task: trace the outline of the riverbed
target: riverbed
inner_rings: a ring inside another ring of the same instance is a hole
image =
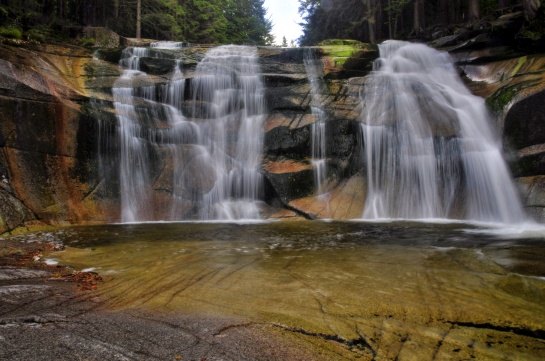
[[[276,328],[280,331],[344,347],[343,357],[370,359],[462,359],[474,357],[478,359],[542,359],[545,355],[545,245],[540,231],[526,230],[516,232],[504,228],[449,222],[334,222],[303,221],[297,222],[205,223],[155,223],[70,227],[53,236],[67,246],[66,251],[52,253],[47,261],[99,273],[105,280],[96,293],[104,302],[102,307],[116,311],[128,310],[166,314],[188,314],[201,317],[231,317]]]

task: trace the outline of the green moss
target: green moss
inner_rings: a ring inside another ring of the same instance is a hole
[[[504,87],[496,91],[493,95],[486,99],[487,104],[493,111],[497,112],[501,112],[509,103],[514,97],[517,93],[518,89],[514,87]]]
[[[361,48],[353,46],[347,45],[326,45],[320,47],[324,55],[328,57],[334,65],[336,67],[342,67],[348,60],[352,56],[360,50]]]
[[[82,38],[81,41],[81,45],[85,47],[92,47],[94,46],[96,42],[94,38]]]
[[[511,74],[510,75],[511,77],[515,76],[522,66],[527,60],[527,56],[523,56],[518,59],[518,62],[516,66],[513,70]]]
[[[537,41],[541,39],[542,35],[541,33],[537,31],[526,30],[521,33],[520,37],[528,39],[535,41]]]
[[[47,36],[49,36],[49,30],[46,28],[43,27],[39,28],[33,28],[29,30],[25,33],[25,37],[29,40],[32,40],[37,42],[44,43],[46,40]]]
[[[330,46],[347,45],[352,47],[357,46],[363,45],[364,44],[356,40],[338,39],[328,39],[318,43],[318,46]]]
[[[5,27],[0,27],[0,36],[13,39],[22,39],[23,35],[22,31],[18,28],[14,26],[7,26]]]
[[[535,86],[540,82],[537,80],[528,80],[512,85],[508,85],[499,89],[486,99],[486,102],[490,109],[497,112],[501,112],[513,99],[515,96],[525,89],[530,88]]]

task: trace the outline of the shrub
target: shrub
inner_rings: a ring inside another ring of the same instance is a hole
[[[22,39],[23,34],[21,30],[19,28],[12,26],[8,26],[4,27],[0,27],[0,36],[7,37],[5,38]]]
[[[48,34],[47,30],[38,28],[32,28],[25,33],[26,39],[44,43]]]

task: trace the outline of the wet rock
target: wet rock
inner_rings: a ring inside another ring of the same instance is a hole
[[[149,74],[155,75],[159,75],[166,74],[172,71],[176,64],[175,60],[171,59],[159,59],[143,57],[140,60],[140,64],[141,70]]]
[[[520,149],[534,145],[545,143],[545,89],[524,99],[520,100],[510,108],[505,118],[505,136],[511,146]]]
[[[275,156],[281,156],[288,157],[292,159],[303,159],[309,157],[311,154],[311,131],[309,126],[293,129],[286,126],[279,126],[272,129],[265,134],[264,144],[266,157]]]
[[[105,27],[86,27],[82,30],[85,37],[90,39],[94,39],[94,46],[102,48],[116,48],[120,46],[120,36],[116,33],[109,29]]]
[[[539,175],[540,176],[520,177],[515,179],[523,202],[525,205],[526,211],[536,220],[540,222],[545,222],[545,176]]]
[[[362,217],[366,193],[365,176],[357,175],[340,182],[330,193],[323,195],[313,196],[297,199],[290,202],[290,206],[306,214],[311,218],[315,219],[357,219]]]
[[[264,164],[264,174],[282,201],[286,204],[290,203],[294,199],[306,197],[314,192],[314,172],[311,164],[302,161],[298,162],[290,159],[286,160],[270,161]]]
[[[96,120],[91,118],[79,104],[88,100],[84,86],[87,70],[95,69],[91,52],[78,48],[69,48],[47,45],[29,50],[1,45],[0,50],[0,90],[0,113],[2,117],[0,128],[1,170],[9,187],[2,196],[5,200],[4,207],[0,212],[6,231],[35,217],[56,222],[74,221],[101,217],[92,191],[98,183],[96,179],[96,149],[98,129]],[[86,79],[102,75],[97,72]]]
[[[29,209],[18,199],[14,196],[3,189],[0,188],[0,234],[16,228],[22,225],[26,222],[35,219],[35,218],[30,209]]]

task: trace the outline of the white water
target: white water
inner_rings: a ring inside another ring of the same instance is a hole
[[[315,188],[320,200],[326,204],[328,216],[329,216],[329,194],[326,184],[327,177],[326,140],[326,129],[327,115],[324,109],[324,98],[327,91],[323,78],[323,65],[321,59],[316,54],[315,49],[309,48],[305,52],[304,64],[311,91],[310,94],[311,97],[310,101],[311,111],[315,119],[311,127],[311,160],[314,172],[314,180]]]
[[[263,146],[263,123],[266,116],[263,82],[259,74],[259,65],[257,61],[257,49],[249,47],[235,46],[222,46],[210,50],[203,61],[198,65],[196,71],[198,75],[192,82],[192,97],[196,105],[195,110],[202,114],[208,119],[203,126],[206,141],[205,145],[209,150],[209,161],[216,174],[216,180],[213,187],[204,197],[201,212],[201,219],[231,220],[236,219],[259,219],[258,205],[263,191],[262,176],[259,172]]]
[[[155,43],[149,48],[133,47],[125,49],[120,64],[125,70],[112,89],[118,122],[119,162],[119,180],[122,222],[175,221],[186,219],[220,220],[259,219],[258,205],[262,190],[262,181],[259,171],[262,149],[262,125],[265,113],[263,88],[255,55],[255,49],[243,47],[223,47],[212,49],[197,69],[197,75],[192,81],[193,110],[185,116],[182,112],[186,82],[182,73],[180,62],[176,59],[167,83],[153,84],[153,78],[141,71],[140,62],[143,57],[164,57],[158,49],[180,49],[182,43]]]
[[[363,217],[369,219],[400,218],[408,219],[449,218],[488,222],[517,223],[525,222],[526,218],[506,164],[501,153],[501,145],[491,128],[491,119],[482,99],[471,94],[462,83],[448,55],[432,49],[424,45],[395,41],[388,41],[380,46],[380,57],[366,83],[364,94],[365,109],[362,119],[368,186],[368,193]]]

